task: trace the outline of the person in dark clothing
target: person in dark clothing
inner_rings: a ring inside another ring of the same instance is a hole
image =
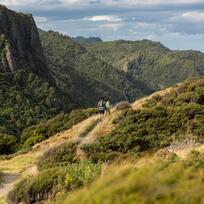
[[[105,98],[101,98],[98,103],[97,106],[100,117],[100,118],[103,117],[104,113],[105,114],[106,107],[105,104],[106,106],[104,99]]]

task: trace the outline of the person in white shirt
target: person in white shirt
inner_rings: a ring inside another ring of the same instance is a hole
[[[111,113],[110,110],[110,102],[108,98],[107,97],[106,105],[105,103],[106,113],[110,114]]]

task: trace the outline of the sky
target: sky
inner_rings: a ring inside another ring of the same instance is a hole
[[[45,30],[53,30],[74,37],[78,36],[91,37],[95,36],[100,37],[105,41],[122,39],[127,40],[138,40],[147,39],[155,41],[159,41],[169,48],[175,50],[192,49],[204,52],[204,0],[0,0],[0,4],[4,5],[11,9],[22,12],[28,13],[32,13],[35,19],[37,26]]]

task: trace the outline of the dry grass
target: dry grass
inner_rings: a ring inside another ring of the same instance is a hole
[[[0,170],[8,172],[19,173],[23,172],[31,167],[35,166],[36,162],[37,164],[38,159],[44,152],[45,151],[65,141],[74,140],[78,138],[92,123],[98,119],[98,116],[93,116],[78,124],[73,126],[72,128],[68,130],[58,134],[52,137],[47,140],[40,143],[34,146],[33,151],[30,152],[25,154],[19,155],[9,160],[4,160],[0,161]]]
[[[195,150],[203,153],[204,151],[204,145],[188,145],[190,146],[186,146],[185,148],[170,149],[169,151],[175,153],[178,157],[182,159],[186,159],[186,158],[189,154],[191,152]]]
[[[54,136],[34,146],[33,149],[36,150],[44,151],[48,150],[48,149],[60,144],[61,143],[65,141],[69,141],[77,140],[80,135],[92,124],[99,118],[97,117],[99,116],[95,115],[75,125],[70,129],[57,134]]]
[[[29,152],[29,153],[17,156],[9,160],[6,160],[0,161],[0,170],[6,172],[15,173],[19,173],[23,172],[30,167],[36,164],[36,163],[38,159],[41,154],[40,152]]]
[[[121,112],[119,111],[115,111],[110,114],[111,115],[106,115],[98,124],[86,137],[82,142],[82,144],[89,143],[93,142],[96,138],[104,136],[108,134],[114,130],[115,126],[113,123],[113,120],[116,119]]]
[[[156,96],[164,96],[164,95],[169,93],[175,88],[169,87],[171,88],[168,88],[164,90],[159,91],[147,97],[145,97],[136,101],[131,105],[133,110],[137,110],[142,108],[146,101],[151,99]],[[179,84],[176,85],[179,86]]]
[[[61,132],[45,141],[42,142],[34,146],[32,151],[25,154],[19,155],[8,160],[4,160],[0,161],[0,171],[12,176],[13,175],[17,173],[19,174],[19,178],[14,179],[14,180],[7,185],[5,185],[7,181],[4,181],[3,184],[4,186],[2,187],[0,192],[4,192],[5,193],[1,195],[0,200],[0,204],[2,203],[3,204],[7,203],[5,198],[8,192],[12,189],[15,184],[19,179],[27,176],[36,175],[38,172],[36,164],[40,156],[42,156],[44,152],[53,147],[65,141],[69,141],[75,140],[92,124],[98,119],[98,116],[93,116],[89,118],[76,125],[75,125],[70,129],[66,131]]]

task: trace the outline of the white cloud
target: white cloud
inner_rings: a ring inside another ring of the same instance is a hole
[[[115,5],[127,5],[125,6],[130,5],[151,5],[168,4],[181,4],[198,3],[203,3],[203,0],[148,0],[144,1],[138,0],[102,0],[101,2],[105,4],[112,5],[112,4]]]
[[[203,24],[204,20],[204,12],[192,11],[190,12],[186,12],[176,16],[170,18],[166,21],[177,23],[187,22],[192,23],[199,24],[199,23]]]
[[[118,22],[123,20],[117,16],[111,15],[100,15],[98,16],[91,16],[83,18],[83,20],[92,21],[103,21],[114,22]]]
[[[21,6],[25,6],[31,4],[29,5],[35,4],[41,2],[37,0],[28,0],[30,1],[26,0],[0,0],[0,4],[2,4],[6,6],[17,6],[17,7]]]
[[[204,12],[201,12],[196,11],[192,12],[188,12],[184,13],[181,15],[181,19],[182,19],[192,22],[199,23],[203,23],[204,21]]]

